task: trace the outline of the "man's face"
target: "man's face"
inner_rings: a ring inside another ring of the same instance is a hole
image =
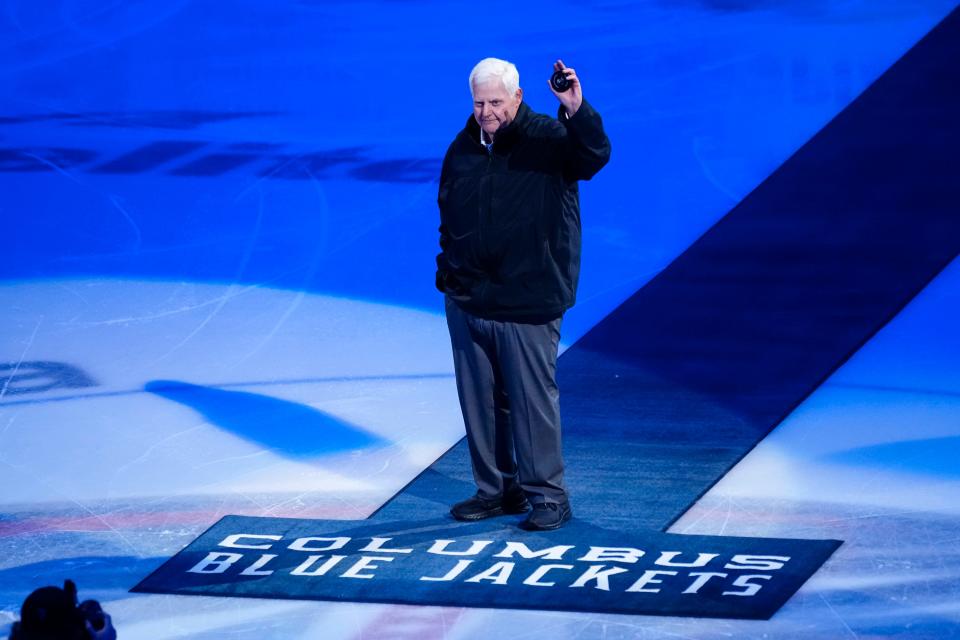
[[[522,100],[522,89],[518,89],[514,95],[509,94],[499,79],[494,79],[473,86],[474,116],[479,125],[490,138],[501,128],[507,126],[515,117]]]

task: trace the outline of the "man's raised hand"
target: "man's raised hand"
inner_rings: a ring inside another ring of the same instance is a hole
[[[565,75],[570,85],[569,89],[563,92],[556,91],[549,79],[547,81],[551,91],[558,99],[563,106],[568,116],[572,117],[582,104],[582,89],[578,78],[574,69],[565,66],[562,60],[558,59],[554,64],[554,71],[560,71]]]

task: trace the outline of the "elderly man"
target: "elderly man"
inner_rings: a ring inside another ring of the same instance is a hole
[[[577,73],[558,60],[553,67],[567,78],[570,88],[559,93],[547,82],[560,104],[558,119],[534,112],[525,104],[516,66],[503,60],[488,57],[475,66],[469,77],[474,113],[449,147],[442,167],[439,194],[441,252],[437,257],[437,288],[444,293],[458,389],[477,492],[450,510],[455,519],[468,521],[532,510],[521,526],[530,530],[559,529],[572,515],[563,477],[559,396],[555,375],[562,314],[574,304],[580,265],[580,223],[578,181],[591,178],[607,163],[611,149],[599,115],[584,99]]]

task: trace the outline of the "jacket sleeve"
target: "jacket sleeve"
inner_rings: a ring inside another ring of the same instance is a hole
[[[442,292],[447,292],[447,280],[449,276],[449,266],[444,252],[448,245],[448,235],[447,230],[442,221],[442,213],[439,228],[439,240],[440,252],[436,257],[436,262],[437,268],[435,280],[435,285],[438,290]],[[439,183],[438,198],[438,208],[441,212],[445,206],[448,191],[447,174],[447,167],[450,154],[449,149],[444,159]]]
[[[444,226],[441,224],[439,229],[440,233],[440,241],[441,251],[436,257],[436,263],[437,267],[435,277],[435,286],[438,291],[446,293],[448,289],[447,281],[449,278],[450,273],[445,254],[443,252],[446,242],[446,235]]]
[[[602,120],[598,112],[584,99],[580,107],[572,117],[568,117],[561,105],[559,112],[559,119],[567,129],[566,172],[573,180],[588,180],[607,164],[611,151],[610,142],[603,128]]]

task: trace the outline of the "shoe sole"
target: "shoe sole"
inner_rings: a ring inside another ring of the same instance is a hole
[[[455,520],[462,521],[475,521],[504,515],[504,512],[502,508],[498,508],[494,510],[473,514],[463,515],[459,515],[451,511],[450,513]]]
[[[506,508],[499,508],[485,512],[466,515],[458,515],[451,510],[450,513],[455,520],[462,521],[475,521],[506,515],[514,515],[526,513],[529,509],[529,503],[521,506]]]
[[[555,530],[560,528],[572,519],[572,512],[569,512],[568,514],[555,524],[543,526],[539,525],[535,525],[526,521],[521,522],[519,526],[523,529],[529,531],[546,531]]]

